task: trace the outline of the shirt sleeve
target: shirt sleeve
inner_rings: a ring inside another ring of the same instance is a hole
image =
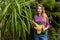
[[[49,30],[50,26],[49,20],[47,15],[46,20],[46,22],[45,26],[48,27]]]
[[[36,21],[36,14],[33,18],[34,21]]]
[[[35,14],[33,18],[34,22],[36,19],[36,17],[35,19],[36,15]],[[34,29],[34,24],[32,24],[32,29]]]

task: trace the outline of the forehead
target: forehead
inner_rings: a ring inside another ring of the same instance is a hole
[[[43,7],[38,6],[38,9],[41,9]]]

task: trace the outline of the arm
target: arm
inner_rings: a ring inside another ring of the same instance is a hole
[[[32,28],[34,28],[35,30],[39,30],[41,29],[36,27],[39,26],[36,22],[36,17],[38,16],[35,15],[32,21]]]
[[[50,28],[50,24],[48,19],[48,15],[46,18],[46,23],[44,24],[45,26],[45,28],[43,29],[48,30]]]
[[[32,28],[36,30],[40,30],[41,29],[36,27],[40,26],[33,20],[32,21]]]
[[[36,29],[34,24],[33,23],[32,21],[32,28],[35,29]],[[36,15],[34,15],[33,19],[35,22],[36,19]]]

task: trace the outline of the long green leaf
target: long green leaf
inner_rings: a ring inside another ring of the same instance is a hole
[[[14,9],[15,20],[15,24],[16,32],[18,31],[17,20],[17,13],[15,8]]]
[[[14,40],[14,33],[15,35],[14,28],[15,30],[14,23],[14,12],[12,12],[12,19],[11,28],[13,39]]]
[[[0,20],[3,18],[7,11],[12,2],[10,3],[5,7],[0,16]]]

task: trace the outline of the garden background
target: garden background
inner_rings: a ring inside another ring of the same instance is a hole
[[[47,14],[49,18],[49,21],[51,26],[48,32],[48,39],[51,40],[60,40],[60,0],[0,0],[0,40],[33,40],[33,31],[31,27],[33,26],[31,26],[32,24],[31,20],[32,20],[34,15],[37,13],[36,8],[37,3],[38,4],[42,4],[45,8]]]

